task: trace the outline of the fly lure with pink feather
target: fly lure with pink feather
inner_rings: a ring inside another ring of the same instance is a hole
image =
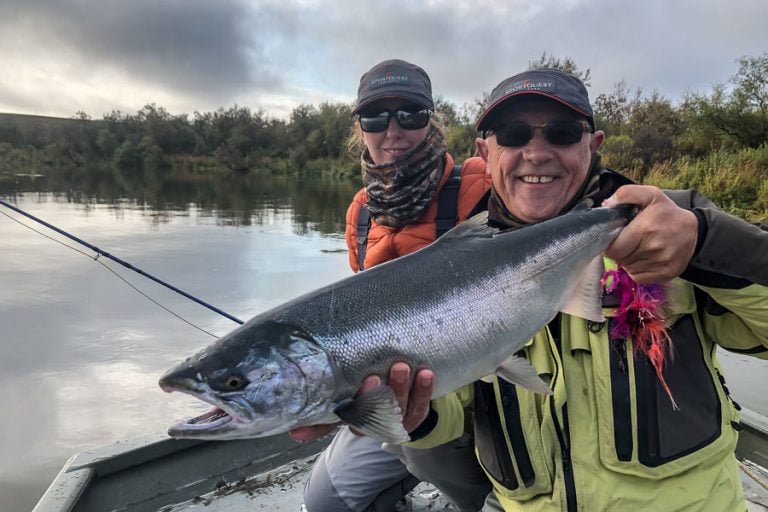
[[[626,340],[631,338],[636,352],[640,352],[646,356],[655,370],[659,380],[670,399],[674,410],[678,407],[664,378],[663,371],[666,355],[672,356],[672,343],[664,323],[662,308],[665,299],[664,286],[657,284],[640,284],[635,282],[623,267],[613,270],[608,270],[603,274],[602,283],[606,293],[618,293],[621,301],[612,319],[609,333],[611,340]]]

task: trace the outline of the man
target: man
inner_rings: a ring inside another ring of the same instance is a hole
[[[729,396],[715,352],[715,345],[768,359],[768,233],[721,211],[695,191],[662,191],[654,187],[635,185],[621,175],[600,166],[598,151],[606,134],[596,129],[586,89],[579,79],[554,69],[526,71],[501,82],[492,92],[490,102],[476,125],[483,134],[476,147],[492,176],[493,188],[477,209],[488,209],[490,225],[514,229],[564,214],[578,204],[610,206],[622,203],[635,204],[640,211],[606,251],[607,265],[625,269],[631,285],[622,292],[635,293],[639,284],[663,284],[667,326],[672,348],[660,374],[636,342],[643,322],[631,324],[628,338],[616,335],[618,304],[610,294],[603,298],[607,324],[596,324],[562,313],[535,336],[523,351],[555,393],[551,397],[538,395],[500,380],[461,390],[474,404],[477,456],[495,485],[485,504],[484,511],[590,511],[655,510],[719,511],[746,510],[734,453],[739,427],[738,405]],[[433,447],[463,433],[465,404],[456,393],[427,403],[433,372],[420,370],[412,390],[398,388],[406,428],[421,435],[410,447]],[[408,366],[397,364],[392,370],[410,376]],[[677,409],[664,389],[667,383]]]

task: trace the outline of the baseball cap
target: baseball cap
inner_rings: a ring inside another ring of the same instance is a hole
[[[428,75],[421,67],[399,59],[390,59],[377,64],[361,77],[358,90],[357,103],[352,113],[354,116],[371,103],[381,99],[390,98],[398,98],[407,100],[428,109],[433,109],[434,105],[432,95],[431,82]]]
[[[586,88],[580,79],[573,75],[556,69],[545,68],[525,71],[504,80],[495,87],[491,93],[489,104],[483,112],[476,124],[476,130],[481,131],[490,129],[494,118],[494,111],[498,115],[498,108],[510,99],[516,97],[529,94],[534,94],[546,97],[556,101],[568,107],[586,117],[592,128],[594,129],[594,121],[593,114]]]

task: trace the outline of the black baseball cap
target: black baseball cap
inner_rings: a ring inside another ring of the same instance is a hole
[[[427,109],[434,109],[430,78],[424,70],[418,66],[399,59],[391,59],[377,64],[361,77],[358,91],[357,102],[352,114],[356,115],[369,104],[378,100],[388,98],[398,98],[407,100]]]
[[[481,131],[490,129],[495,120],[494,112],[498,114],[498,107],[507,102],[512,98],[529,94],[534,94],[546,97],[558,102],[585,116],[594,130],[594,123],[593,113],[586,88],[579,78],[571,74],[555,69],[546,68],[525,71],[504,80],[495,87],[491,93],[489,104],[483,112],[476,124],[476,130]]]

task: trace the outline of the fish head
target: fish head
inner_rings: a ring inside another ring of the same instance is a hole
[[[284,432],[296,427],[320,423],[332,413],[335,382],[331,360],[327,352],[308,335],[300,330],[279,322],[268,321],[245,325],[171,369],[159,380],[160,387],[167,392],[180,391],[213,405],[212,409],[201,415],[178,422],[169,429],[169,436],[205,439],[232,439],[262,437]]]

